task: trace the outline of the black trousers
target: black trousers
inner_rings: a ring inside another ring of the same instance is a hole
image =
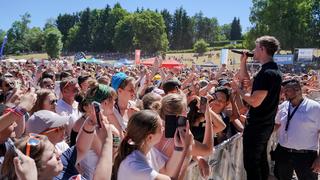
[[[272,133],[274,127],[273,123],[272,125],[266,125],[257,127],[249,127],[249,126],[245,128],[243,136],[243,153],[244,167],[246,171],[247,175],[247,180],[267,180],[269,175],[269,167],[267,157],[267,149],[268,141]]]
[[[278,145],[276,149],[277,157],[275,160],[275,171],[279,180],[291,180],[293,175],[293,170],[295,170],[299,180],[316,180],[318,179],[317,174],[312,171],[311,167],[313,163],[317,156],[317,152],[299,153],[295,153],[286,151],[284,148],[279,145]]]

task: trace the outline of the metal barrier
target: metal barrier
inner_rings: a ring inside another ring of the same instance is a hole
[[[211,172],[208,179],[213,180],[246,180],[246,174],[243,163],[243,150],[242,137],[242,133],[238,133],[215,147],[215,150],[213,154],[207,158]],[[186,180],[197,180],[202,179],[199,171],[197,163],[194,162],[189,165]],[[271,149],[275,149],[276,145],[278,141],[277,133],[273,133],[270,138],[268,145],[267,152],[270,152]],[[268,154],[268,159],[270,170],[270,175],[273,175],[273,171],[274,163],[270,158],[269,153]]]
[[[208,162],[211,169],[211,173],[208,179],[217,180],[242,180],[246,179],[245,171],[243,165],[243,156],[242,149],[243,151],[242,142],[242,135],[243,134],[239,133],[225,141],[215,147],[215,151],[212,155],[208,157]],[[197,180],[202,179],[196,162],[190,164],[188,168],[187,176],[186,180]]]

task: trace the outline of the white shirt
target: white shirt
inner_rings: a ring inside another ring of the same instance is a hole
[[[80,161],[80,165],[82,170],[83,170],[81,174],[84,175],[82,176],[88,180],[94,179],[93,178],[93,177],[96,167],[97,164],[99,159],[98,155],[97,155],[91,148],[86,154],[83,160]]]
[[[119,123],[123,131],[126,131],[127,126],[129,118],[127,113],[123,114],[125,115],[123,117],[120,112],[114,107],[113,106],[113,111],[115,116]],[[128,108],[132,107],[136,107],[136,103],[133,101],[129,100],[128,104]]]
[[[61,94],[60,85],[61,81],[57,81],[56,80],[55,85],[54,91],[58,99],[59,99],[63,96]]]
[[[151,148],[150,152],[145,156],[141,151],[137,150],[134,151],[125,158],[121,163],[118,172],[118,180],[151,180],[155,179],[158,175],[159,170],[164,166],[167,159],[164,159],[164,156],[155,148]]]
[[[62,153],[68,149],[69,147],[69,146],[64,140],[60,142],[55,145],[56,148]]]
[[[320,120],[320,104],[308,98],[304,98],[303,102],[302,102],[293,116],[289,124],[287,134],[287,139],[285,133],[285,127],[287,122],[288,108],[290,104],[290,113],[292,113],[294,109],[291,105],[288,101],[283,102],[279,107],[279,110],[276,117],[276,124],[280,124],[279,133],[279,144],[284,147],[299,150],[312,150],[317,151],[319,147],[319,142]]]
[[[71,130],[74,124],[82,115],[83,114],[79,112],[78,108],[78,104],[75,100],[72,106],[66,103],[64,100],[60,99],[57,102],[56,108],[56,112],[61,115],[66,116],[70,116],[69,125],[68,123],[68,128],[66,130],[68,135],[69,134],[71,133]]]

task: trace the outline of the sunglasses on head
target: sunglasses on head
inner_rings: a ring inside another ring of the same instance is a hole
[[[57,103],[57,99],[53,99],[55,100],[51,100],[48,102],[52,105]]]
[[[70,85],[74,85],[78,83],[76,79],[73,79],[69,81],[63,86],[63,89]]]
[[[40,143],[40,138],[38,134],[31,133],[30,132],[29,137],[26,144],[26,156],[29,156],[30,157],[31,146],[34,147],[39,145]]]
[[[41,133],[42,135],[46,135],[52,132],[59,132],[59,131],[64,129],[64,127],[54,127],[56,128],[51,128]]]
[[[9,82],[4,85],[8,88],[13,88],[14,86],[14,82]]]

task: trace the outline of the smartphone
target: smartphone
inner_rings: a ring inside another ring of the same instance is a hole
[[[97,121],[98,127],[101,128],[102,126],[101,127],[100,114],[100,103],[99,103],[95,101],[93,101],[92,104],[94,107]]]
[[[200,111],[201,113],[205,113],[207,104],[207,98],[205,97],[201,97],[200,102]]]
[[[165,117],[165,137],[168,138],[173,138],[177,128],[186,126],[187,119],[185,118],[187,117],[172,115],[168,115],[166,116]]]
[[[177,124],[178,122],[178,125],[176,126],[181,127],[185,127],[187,122],[187,118],[182,116],[179,116]]]
[[[9,143],[7,144],[9,149],[13,152],[14,152],[14,157],[20,156],[19,155],[18,151],[16,147],[17,146],[15,146],[13,141],[9,138],[9,140],[7,142]]]
[[[179,116],[173,115],[168,115],[166,116],[165,117],[165,137],[168,138],[173,138],[177,127],[177,121]]]

